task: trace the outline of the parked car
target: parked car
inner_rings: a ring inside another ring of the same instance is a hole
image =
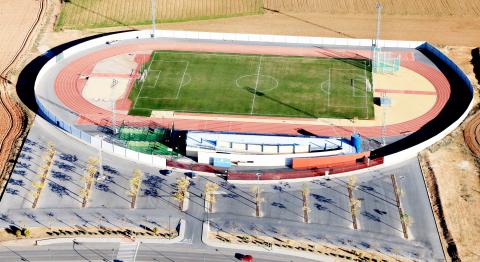
[[[186,176],[191,178],[192,179],[196,178],[197,176],[198,175],[194,172],[186,172],[185,174]]]
[[[250,255],[246,255],[238,253],[236,253],[235,256],[235,258],[241,261],[249,261],[249,262],[253,261],[253,257]]]
[[[166,169],[163,169],[159,170],[159,173],[165,176],[171,176],[173,172],[172,170]]]

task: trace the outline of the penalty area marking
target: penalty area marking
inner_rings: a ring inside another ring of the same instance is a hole
[[[352,80],[351,78],[352,92],[352,97],[361,98],[363,98],[367,96],[367,87],[365,83],[365,89],[364,91],[363,89],[361,93],[360,90],[361,90],[360,88],[357,92],[356,83],[358,82],[363,83],[361,82],[366,83],[366,79],[357,78],[353,78]],[[360,95],[356,94],[358,93],[362,94]]]
[[[186,73],[188,69],[190,63],[186,60],[164,60],[158,59],[160,60],[152,60],[147,70],[146,71],[147,75],[141,85],[139,93],[137,95],[133,108],[137,108],[135,106],[139,98],[140,99],[163,100],[177,100],[179,97],[182,87],[188,85],[191,81],[192,80],[190,74]],[[140,95],[143,90],[144,86],[145,81],[146,83],[146,78],[149,74],[149,72],[158,72],[158,74],[154,84],[153,87],[148,86],[148,88],[157,88],[157,84],[160,74],[163,70],[154,69],[150,69],[150,67],[153,62],[153,61],[169,63],[186,63],[185,68],[183,71],[182,77],[179,84],[177,88],[177,91],[175,97],[171,98],[162,97],[158,98],[149,97],[141,96]],[[187,79],[187,81],[184,80]]]

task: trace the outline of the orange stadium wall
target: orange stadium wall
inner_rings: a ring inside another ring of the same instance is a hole
[[[347,164],[356,164],[357,160],[365,158],[370,156],[370,151],[366,152],[358,153],[357,154],[345,155],[326,157],[302,158],[296,158],[292,160],[292,168],[297,169],[317,168],[330,167]]]

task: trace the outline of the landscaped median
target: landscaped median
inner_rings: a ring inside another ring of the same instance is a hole
[[[371,250],[368,251],[354,248],[348,248],[322,243],[317,243],[306,240],[302,240],[282,239],[277,237],[246,234],[232,233],[219,230],[212,230],[208,221],[203,223],[202,241],[207,245],[216,247],[265,252],[271,252],[286,255],[301,257],[313,260],[322,261],[352,260],[379,261],[412,261],[398,256],[393,257]]]
[[[60,228],[56,227],[51,228],[43,227],[30,228],[28,235],[23,235],[17,236],[9,230],[0,233],[0,238],[3,245],[17,245],[21,244],[26,245],[46,245],[63,243],[82,242],[130,242],[153,243],[162,243],[166,244],[175,243],[182,241],[184,237],[186,224],[185,220],[181,219],[174,230],[169,231],[169,229],[153,227],[155,228],[141,227],[132,228],[122,227],[109,228],[107,227],[83,227],[79,226],[65,227]]]

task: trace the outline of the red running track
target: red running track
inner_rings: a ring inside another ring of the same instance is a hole
[[[96,106],[84,99],[81,94],[85,84],[86,79],[80,79],[80,76],[90,75],[95,65],[103,59],[122,54],[140,52],[146,52],[154,50],[198,51],[232,53],[265,54],[278,55],[346,58],[360,59],[371,56],[369,50],[349,50],[271,46],[199,43],[166,41],[167,42],[148,42],[126,45],[117,45],[110,48],[87,55],[74,61],[62,69],[55,81],[55,92],[58,98],[64,103],[66,107],[80,116],[76,124],[111,125],[112,113]],[[242,118],[243,121],[205,120],[162,118],[150,118],[117,114],[117,125],[124,124],[134,126],[148,126],[171,127],[173,121],[176,129],[239,132],[289,134],[297,134],[300,128],[317,135],[330,136],[350,136],[352,132],[352,127],[327,125],[278,123],[249,122],[248,119],[294,119],[292,118],[276,118],[249,116],[239,116],[223,115],[227,117]],[[437,97],[435,104],[428,112],[421,116],[405,122],[386,126],[386,132],[387,137],[416,131],[437,116],[445,105],[450,95],[450,84],[444,75],[433,67],[415,61],[411,52],[400,53],[404,59],[401,65],[412,70],[423,76],[431,82],[435,88]],[[356,131],[366,137],[380,137],[382,133],[382,126],[373,126],[371,127],[357,127]],[[123,109],[130,104],[128,99],[125,97],[117,102],[117,109],[120,105]],[[201,114],[186,114],[176,113],[175,116],[188,115],[203,115]],[[215,114],[208,116],[222,117],[222,115]],[[310,119],[302,119],[302,121],[309,121]],[[134,84],[132,79],[130,84]],[[312,123],[317,121],[312,119]]]

